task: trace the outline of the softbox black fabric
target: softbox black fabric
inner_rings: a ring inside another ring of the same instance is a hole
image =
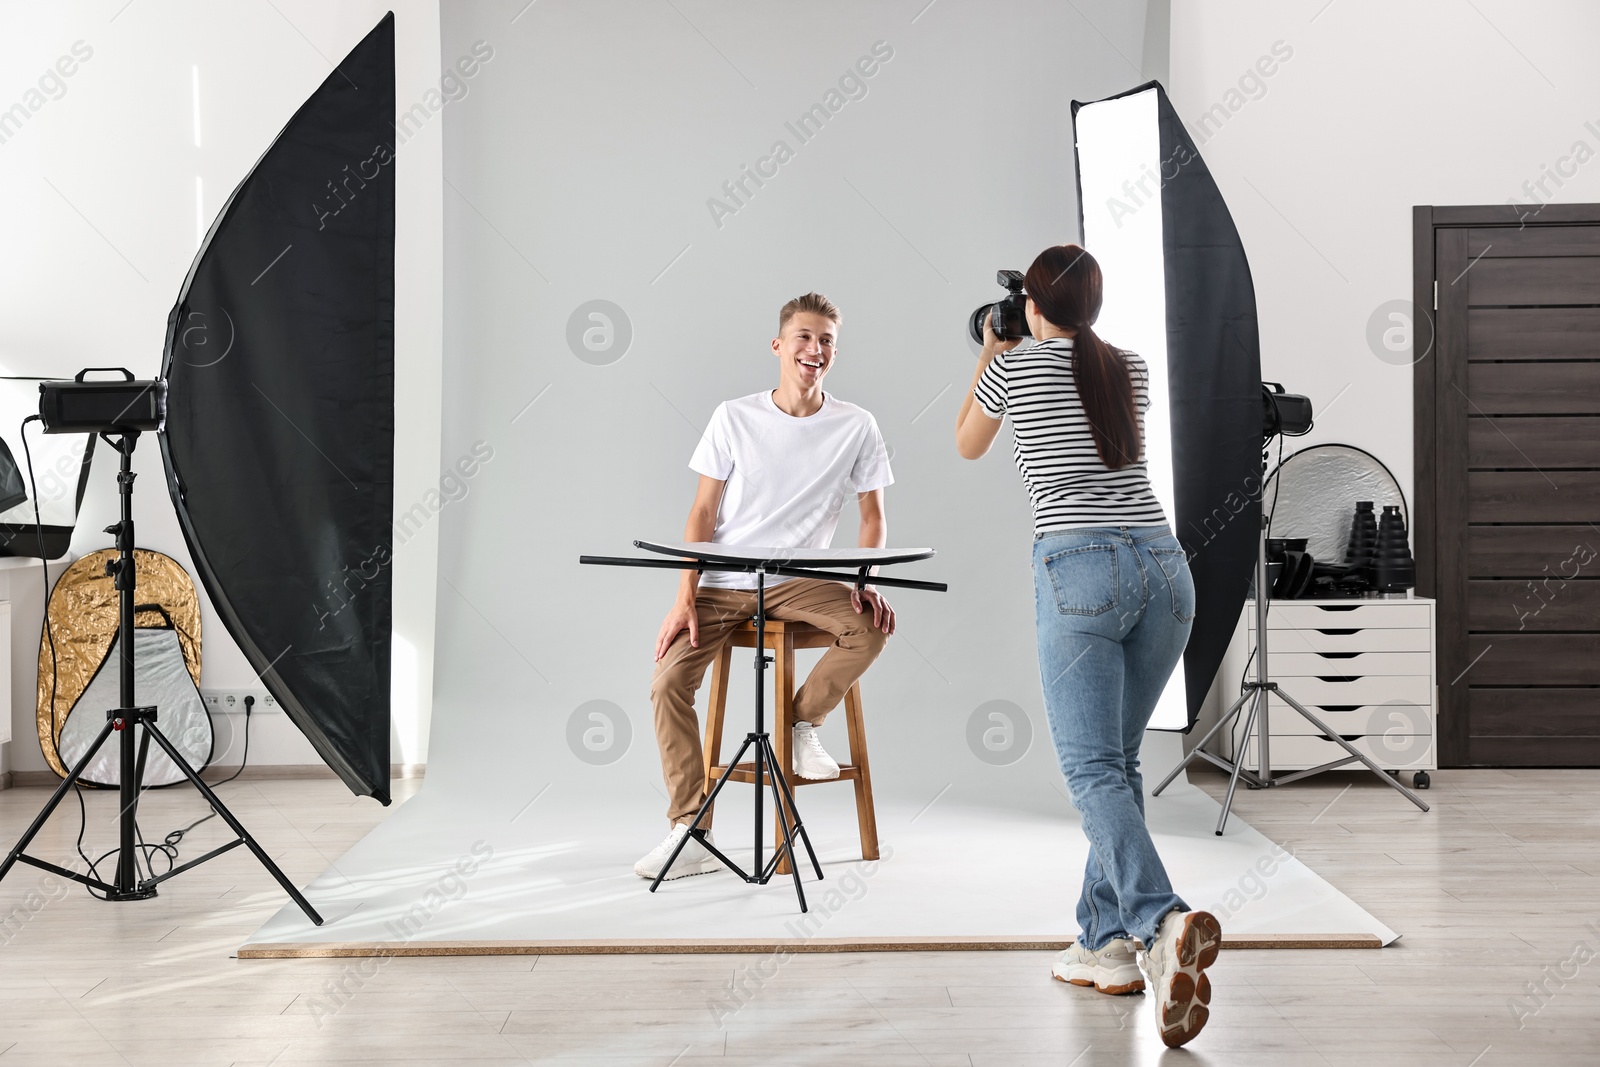
[[[54,560],[67,554],[87,486],[96,440],[93,435],[42,435],[36,428],[26,442],[34,464],[34,481],[40,492],[39,515],[43,523],[35,523],[35,511],[25,472],[18,470],[16,456],[5,442],[0,440],[0,556],[41,557]],[[0,378],[0,410],[12,406],[15,400],[10,388],[10,382],[25,383],[29,411],[37,412],[39,378]],[[74,446],[81,448],[80,458],[74,462],[69,458]],[[27,430],[18,428],[17,439],[21,450]],[[16,486],[24,487],[19,497]]]
[[[394,20],[390,13],[346,56],[294,116],[224,205],[192,266],[168,323],[163,372],[169,383],[167,426],[161,437],[169,486],[198,575],[225,625],[286,714],[353,791],[388,803],[391,627],[390,541],[393,504],[394,159]]]
[[[21,471],[13,454],[4,441],[0,439],[0,512],[4,512],[28,499],[27,488]]]
[[[1175,513],[1172,529],[1188,553],[1199,607],[1184,661],[1189,727],[1193,724],[1233,635],[1253,572],[1258,550],[1263,431],[1258,323],[1251,271],[1231,214],[1205,163],[1159,83],[1151,81],[1106,101],[1153,91],[1159,146],[1158,174],[1130,173],[1129,207],[1149,210],[1138,194],[1159,192],[1165,297],[1166,346]],[[1090,103],[1072,102],[1075,129],[1079,111]],[[1080,225],[1085,220],[1080,172]]]

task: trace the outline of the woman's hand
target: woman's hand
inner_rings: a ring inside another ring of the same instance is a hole
[[[1000,428],[1001,420],[989,417],[974,401],[973,391],[997,354],[1009,351],[1021,344],[1021,339],[1003,341],[996,336],[991,323],[986,316],[984,326],[984,345],[974,371],[973,383],[963,398],[956,422],[956,441],[958,454],[966,459],[973,460],[980,458],[988,452]]]
[[[1021,338],[1009,340],[1000,340],[994,332],[991,321],[985,316],[983,358],[986,361],[992,358],[994,354],[1006,352],[1018,346],[1021,342]]]

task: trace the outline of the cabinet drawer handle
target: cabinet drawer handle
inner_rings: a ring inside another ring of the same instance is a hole
[[[1338,682],[1342,683],[1353,682],[1359,680],[1365,676],[1317,676],[1319,680],[1327,682]]]

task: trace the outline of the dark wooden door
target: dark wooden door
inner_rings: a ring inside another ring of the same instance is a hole
[[[1431,537],[1431,551],[1417,590],[1438,599],[1440,763],[1452,766],[1600,766],[1600,495],[1600,224],[1598,206],[1567,206],[1559,218],[1545,210],[1536,223],[1505,209],[1433,209],[1432,256],[1437,295],[1435,351],[1417,363],[1420,462],[1424,432],[1431,430],[1431,455],[1418,464],[1418,505],[1431,504],[1431,516],[1417,531]]]

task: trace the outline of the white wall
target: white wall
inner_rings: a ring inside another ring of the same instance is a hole
[[[1412,500],[1411,368],[1378,359],[1367,343],[1368,320],[1381,304],[1411,297],[1412,205],[1502,204],[1512,197],[1529,200],[1523,186],[1582,141],[1600,156],[1600,68],[1592,59],[1600,33],[1600,6],[1583,0],[1439,0],[1399,3],[1370,0],[1192,0],[1172,6],[1170,94],[1229,204],[1252,265],[1260,317],[1263,375],[1311,397],[1318,410],[1314,434],[1288,443],[1289,450],[1332,440],[1371,450],[1393,470]],[[1561,187],[1546,184],[1554,202],[1600,201],[1600,162],[1591,161]],[[1237,92],[1240,78],[1280,40],[1292,53],[1252,96]],[[1201,116],[1217,103],[1238,107],[1205,139],[1198,133]]]
[[[438,0],[345,0],[337,5],[305,0],[222,4],[185,0],[133,3],[109,1],[0,6],[0,110],[21,102],[29,114],[0,144],[0,201],[8,206],[0,268],[0,375],[69,375],[88,365],[125,365],[143,377],[158,372],[167,315],[197,248],[201,230],[298,106],[388,9],[396,11],[397,105],[405,110],[440,83]],[[396,507],[402,513],[439,483],[439,403],[441,315],[441,120],[435,113],[400,149],[397,174]],[[425,762],[431,699],[437,522],[431,522],[396,549],[393,759],[405,763]],[[191,565],[164,485],[158,444],[150,438],[135,453],[137,542]],[[243,688],[259,683],[203,595],[203,688]],[[73,548],[80,553],[111,544],[102,527],[116,519],[115,454],[99,450]],[[252,723],[250,764],[319,764],[309,744],[282,715],[266,714]],[[31,705],[12,707],[14,742],[0,748],[0,770],[42,770]],[[89,57],[35,98],[28,95],[41,76],[79,41]],[[218,722],[221,763],[235,763],[240,749],[228,740],[238,721]],[[15,426],[0,426],[0,432],[21,461]],[[13,626],[38,634],[35,617],[14,617]],[[14,666],[34,672],[32,660],[14,658]]]
[[[1313,399],[1318,419],[1312,435],[1288,441],[1285,453],[1320,442],[1345,442],[1370,451],[1390,467],[1413,502],[1412,369],[1401,356],[1379,359],[1368,341],[1369,323],[1384,305],[1412,297],[1412,205],[1528,204],[1600,201],[1600,68],[1592,59],[1600,35],[1600,6],[1584,0],[1438,0],[1399,3],[1368,0],[1187,0],[1172,5],[1169,95],[1195,139],[1232,213],[1252,265],[1260,320],[1263,376]],[[1252,68],[1278,44],[1293,54],[1264,64],[1271,76],[1251,78]],[[1532,190],[1523,187],[1559,165],[1571,175]],[[1582,141],[1587,164],[1562,163]],[[1238,680],[1222,679],[1230,702]]]

